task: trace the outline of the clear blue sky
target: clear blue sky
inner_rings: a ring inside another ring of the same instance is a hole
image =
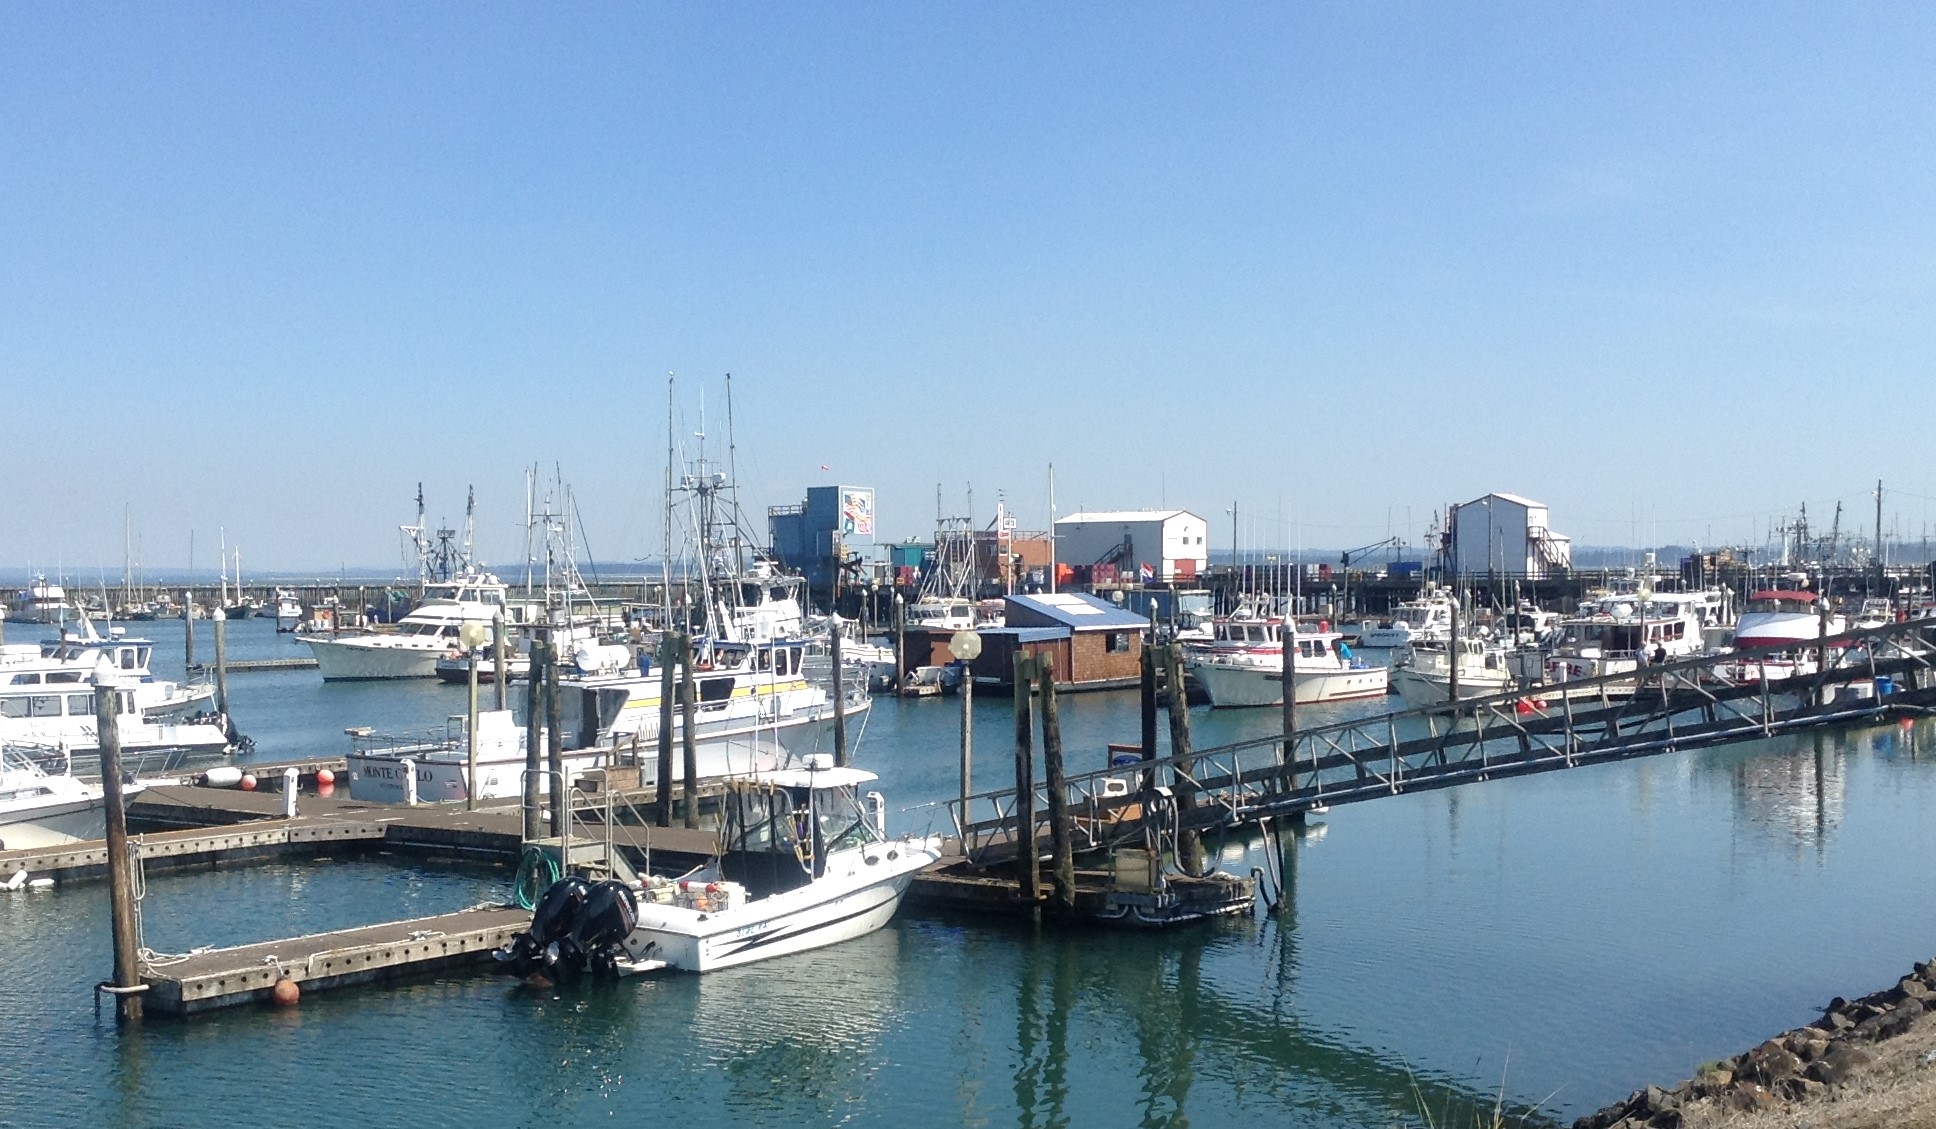
[[[389,563],[420,478],[437,516],[459,517],[465,484],[477,484],[487,557],[517,557],[526,463],[563,464],[600,558],[640,556],[657,546],[666,371],[680,372],[693,431],[702,383],[715,435],[730,370],[747,502],[762,508],[834,480],[876,486],[883,534],[928,530],[938,481],[957,510],[971,482],[980,516],[1005,492],[1027,528],[1047,520],[1046,464],[1056,463],[1059,509],[1178,504],[1207,515],[1221,547],[1238,500],[1244,541],[1340,546],[1422,529],[1435,507],[1499,488],[1537,497],[1580,543],[1758,540],[1771,516],[1846,500],[1865,529],[1875,478],[1903,491],[1888,520],[1908,537],[1936,517],[1928,446],[1936,300],[1936,9],[1917,5],[397,4],[8,5],[0,9],[0,471],[0,566],[119,567],[126,504],[150,566],[176,566],[225,527],[250,568]]]

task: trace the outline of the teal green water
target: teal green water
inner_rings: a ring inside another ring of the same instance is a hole
[[[1288,913],[1157,934],[1036,931],[1009,923],[912,916],[857,942],[710,976],[537,992],[485,976],[318,995],[291,1013],[252,1009],[125,1032],[95,1018],[88,986],[107,972],[105,887],[0,896],[0,1125],[586,1125],[678,1119],[705,1125],[1387,1125],[1464,1122],[1503,1088],[1507,1105],[1566,1119],[1808,1019],[1827,998],[1876,989],[1936,950],[1936,909],[1922,893],[1936,840],[1936,729],[1925,723],[1662,757],[1337,808],[1294,846],[1295,895]],[[158,950],[247,941],[459,907],[504,893],[507,874],[380,859],[157,876],[146,901],[146,940]],[[234,677],[235,709],[266,759],[341,750],[345,725],[428,726],[463,708],[461,688],[322,684],[311,671]],[[958,702],[880,700],[861,738],[859,762],[881,774],[897,829],[921,829],[932,816],[914,806],[954,791]],[[1137,732],[1133,695],[1065,697],[1065,744],[1076,761]],[[980,783],[1002,784],[1009,703],[979,704]],[[1203,743],[1269,730],[1274,715],[1195,712]],[[294,649],[253,621],[232,626],[237,656]],[[1247,844],[1228,843],[1226,865],[1243,874],[1258,860]],[[178,653],[179,624],[154,624],[152,634]]]

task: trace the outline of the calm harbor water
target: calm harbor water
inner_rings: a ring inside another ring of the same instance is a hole
[[[109,969],[104,886],[0,897],[0,1125],[573,1125],[678,1118],[695,1124],[1369,1126],[1459,1122],[1503,1089],[1507,1104],[1566,1119],[1803,1021],[1830,996],[1870,991],[1936,950],[1936,907],[1920,894],[1936,842],[1936,727],[1923,723],[1688,753],[1338,808],[1297,841],[1289,912],[1158,934],[1036,931],[1010,923],[906,915],[877,935],[832,949],[707,976],[543,992],[471,975],[321,995],[292,1012],[245,1010],[123,1033],[95,1015],[88,987]],[[234,943],[461,907],[506,893],[509,872],[380,858],[155,876],[146,903],[146,943],[158,951]],[[345,725],[423,729],[463,710],[462,687],[322,683],[313,670],[233,676],[234,711],[264,760],[341,752]],[[880,774],[896,830],[941,829],[944,819],[916,806],[954,791],[958,701],[881,701],[864,727],[857,761]],[[1133,694],[1065,697],[1064,742],[1076,767],[1137,732]],[[1008,701],[978,704],[978,782],[996,788],[1007,774]],[[1194,712],[1202,744],[1269,731],[1275,712]],[[304,653],[261,620],[230,625],[236,658]],[[179,623],[136,624],[179,661]],[[1247,874],[1258,856],[1236,841],[1223,846],[1227,866]]]

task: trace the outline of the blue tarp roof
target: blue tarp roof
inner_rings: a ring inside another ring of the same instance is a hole
[[[1074,593],[1058,593],[1046,595],[1005,597],[1008,603],[1077,630],[1107,629],[1111,630],[1142,629],[1148,627],[1148,621],[1142,616],[1119,609],[1110,603],[1089,595]]]
[[[1065,627],[1000,627],[998,628],[978,628],[977,633],[983,635],[997,635],[1014,638],[1021,643],[1043,642],[1067,637],[1072,633]]]

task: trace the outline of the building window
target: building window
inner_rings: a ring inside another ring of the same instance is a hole
[[[1110,632],[1106,638],[1106,651],[1113,654],[1126,653],[1130,652],[1129,632]]]

